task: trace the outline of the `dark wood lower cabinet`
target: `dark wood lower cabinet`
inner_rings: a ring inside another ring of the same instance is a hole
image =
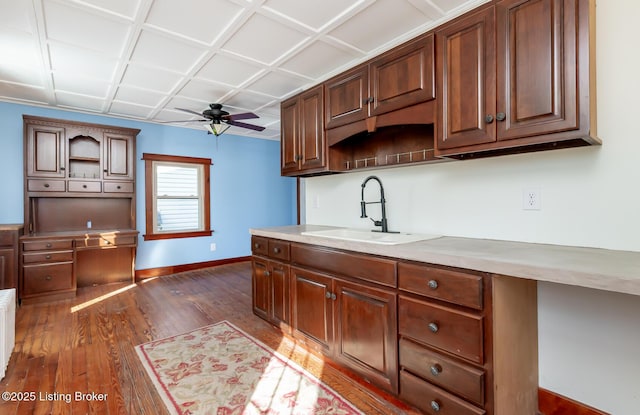
[[[253,308],[255,314],[291,333],[295,339],[360,377],[363,382],[396,396],[427,414],[464,415],[537,415],[537,287],[535,281],[318,246],[253,236]]]

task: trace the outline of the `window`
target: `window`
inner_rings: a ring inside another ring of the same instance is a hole
[[[209,236],[213,233],[210,228],[210,185],[209,174],[211,159],[164,155],[144,153],[142,158],[145,162],[145,175],[146,229],[145,240],[177,238],[203,236]]]

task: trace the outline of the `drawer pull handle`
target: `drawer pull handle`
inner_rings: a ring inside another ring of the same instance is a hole
[[[325,294],[325,296],[328,300],[329,299],[331,298],[331,293],[327,291]]]
[[[45,280],[49,281],[53,279],[52,278],[50,275],[47,275],[45,278]]]
[[[46,259],[48,260],[52,258],[52,256],[50,255],[46,255],[45,258]]]
[[[428,324],[428,326],[429,330],[434,333],[437,333],[439,329],[439,327],[436,323],[432,322]]]
[[[84,184],[81,186],[85,189],[88,187],[86,186],[88,185]]]
[[[118,184],[117,189],[121,189],[121,186],[119,185]]]
[[[281,251],[282,250],[278,247],[274,247],[273,251],[275,254],[279,254]]]
[[[429,288],[433,290],[437,289],[438,287],[438,282],[435,280],[429,280],[428,285]]]
[[[256,249],[260,248],[260,244],[259,243],[255,243],[254,246],[255,250]]]
[[[434,412],[439,412],[440,410],[440,405],[436,400],[432,400],[430,404],[431,407]]]
[[[433,376],[438,376],[441,372],[442,374],[442,368],[439,364],[435,364],[430,367],[430,371]]]
[[[52,244],[51,243],[47,243],[46,246],[47,248],[51,248],[52,246]]]
[[[50,184],[49,183],[45,183],[43,186],[46,188],[49,188],[50,186]]]

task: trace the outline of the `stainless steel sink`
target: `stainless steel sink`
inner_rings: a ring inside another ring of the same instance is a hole
[[[350,241],[371,243],[385,245],[393,245],[402,244],[438,238],[442,235],[403,233],[389,233],[375,232],[357,229],[341,228],[334,229],[301,232],[302,235],[308,236],[312,236]]]

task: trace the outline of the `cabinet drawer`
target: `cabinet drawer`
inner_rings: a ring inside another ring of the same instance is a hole
[[[41,240],[35,241],[23,242],[23,251],[30,251],[53,250],[71,250],[73,246],[72,240]]]
[[[73,251],[51,251],[47,252],[38,252],[23,254],[23,263],[27,264],[38,263],[51,263],[58,262],[73,261]]]
[[[464,358],[476,363],[483,364],[484,360],[483,347],[483,317],[442,306],[400,296],[398,316],[399,320],[399,331],[402,335],[433,346]]]
[[[288,261],[290,257],[290,243],[278,240],[268,240],[268,256],[274,258],[282,260]]]
[[[65,182],[62,180],[38,180],[30,179],[27,185],[28,191],[35,192],[65,192]]]
[[[477,309],[479,310],[483,308],[482,295],[482,276],[421,265],[404,263],[398,263],[398,280],[399,288],[406,291]]]
[[[68,183],[68,192],[101,192],[102,190],[101,182],[95,181],[80,181],[70,180]]]
[[[136,236],[121,236],[106,235],[102,236],[83,238],[79,238],[75,240],[76,248],[88,248],[111,247],[119,246],[132,245],[136,244]]]
[[[8,246],[12,247],[14,243],[15,239],[14,238],[15,233],[12,231],[0,231],[0,246]]]
[[[447,390],[470,400],[479,405],[484,405],[484,371],[458,362],[417,344],[405,339],[401,339],[399,345],[399,353],[400,365],[409,371]]]
[[[28,295],[68,289],[73,289],[72,266],[71,262],[66,264],[44,265],[33,265],[24,267],[23,284],[24,294]]]
[[[400,376],[400,397],[428,414],[449,415],[485,415],[486,411],[471,404],[421,379],[410,374],[405,371],[401,371]]]
[[[396,275],[396,261],[388,259],[356,254],[328,249],[311,245],[291,244],[291,260],[296,263],[332,273],[356,278],[388,286],[395,287],[397,282]]]
[[[132,193],[134,186],[132,182],[108,182],[104,181],[104,193]]]
[[[252,246],[252,250],[253,254],[258,255],[268,255],[268,239],[263,237],[253,236],[252,236],[251,240]]]

